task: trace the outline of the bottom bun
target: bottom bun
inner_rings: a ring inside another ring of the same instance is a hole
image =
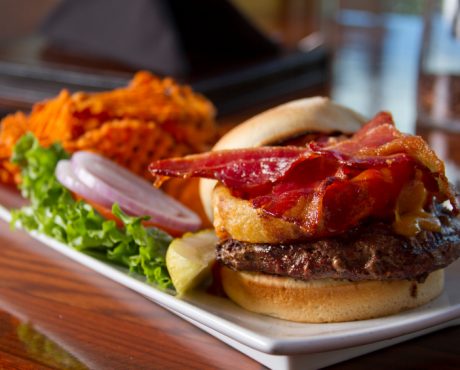
[[[316,323],[327,322],[338,322],[360,320],[384,316],[422,305],[432,300],[442,292],[444,284],[444,270],[438,270],[430,274],[423,283],[405,280],[395,281],[369,281],[352,282],[345,280],[321,280],[303,281],[259,273],[247,272],[238,272],[222,267],[222,285],[227,295],[237,304],[250,311],[291,321]]]

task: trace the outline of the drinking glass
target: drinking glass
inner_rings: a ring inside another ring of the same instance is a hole
[[[417,133],[421,135],[426,139],[441,158],[445,161],[448,177],[460,190],[460,0],[426,0],[426,5],[424,17],[424,27],[420,61],[417,101]]]

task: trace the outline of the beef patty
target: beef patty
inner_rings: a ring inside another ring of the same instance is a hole
[[[406,279],[423,281],[430,272],[447,266],[460,256],[460,220],[450,215],[448,211],[442,210],[438,215],[442,223],[441,232],[423,231],[409,238],[396,234],[391,225],[376,222],[353,229],[340,236],[308,242],[275,245],[246,243],[231,239],[221,242],[217,247],[217,260],[232,269],[242,271],[254,271],[306,280],[331,278],[335,279],[362,280],[397,280]]]

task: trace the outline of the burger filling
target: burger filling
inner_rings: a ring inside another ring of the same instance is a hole
[[[431,271],[446,267],[460,256],[460,220],[454,217],[445,209],[438,207],[436,213],[441,223],[440,232],[423,230],[413,237],[407,237],[397,234],[389,224],[378,221],[356,227],[338,236],[312,241],[294,243],[268,244],[243,242],[233,239],[228,239],[220,242],[217,247],[217,261],[234,270],[260,272],[304,280],[334,278],[353,281],[366,280],[396,280],[407,279],[422,282]]]
[[[446,178],[443,163],[420,137],[402,134],[395,128],[391,115],[384,112],[379,114],[350,138],[317,139],[304,146],[284,146],[229,150],[155,162],[149,168],[156,176],[199,177],[215,179],[229,189],[233,197],[246,201],[263,216],[280,220],[300,228],[302,236],[293,240],[281,239],[271,244],[256,243],[250,240],[243,242],[234,239],[230,231],[217,248],[217,258],[223,264],[237,270],[256,271],[307,280],[329,278],[356,280],[379,280],[408,279],[423,281],[430,272],[444,267],[460,256],[458,207],[457,199]]]

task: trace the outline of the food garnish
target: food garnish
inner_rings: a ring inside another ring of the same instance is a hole
[[[58,181],[55,175],[56,167],[60,160],[65,160],[70,157],[59,144],[53,144],[46,148],[40,146],[37,139],[31,134],[26,134],[19,140],[14,148],[13,160],[21,169],[21,181],[20,188],[23,196],[30,200],[30,205],[18,210],[13,210],[11,225],[20,226],[27,230],[33,230],[51,237],[81,251],[95,255],[100,258],[128,267],[131,271],[145,276],[148,281],[157,285],[162,289],[171,288],[172,284],[166,266],[165,258],[167,247],[173,239],[170,235],[157,228],[143,227],[142,222],[150,217],[131,217],[121,210],[118,204],[112,205],[112,213],[122,221],[123,227],[119,229],[115,221],[105,219],[88,204],[82,201],[75,200],[71,192]]]
[[[181,296],[196,287],[211,276],[211,268],[215,260],[215,246],[218,240],[213,230],[203,230],[196,233],[187,233],[181,238],[174,239],[167,250],[166,259],[166,264],[174,286],[178,295]]]
[[[115,163],[95,153],[80,151],[73,154],[71,159],[60,161],[57,166],[56,175],[61,183],[84,198],[106,207],[110,207],[115,203],[119,204],[122,210],[131,215],[140,216],[149,216],[151,221],[168,229],[182,232],[196,230],[200,227],[201,221],[197,215],[172,198],[157,189],[152,187],[150,183]]]

